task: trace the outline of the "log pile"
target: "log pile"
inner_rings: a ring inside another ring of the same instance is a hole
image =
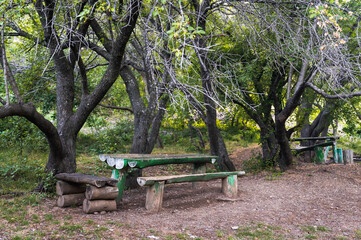
[[[75,206],[83,205],[83,211],[86,213],[91,213],[103,211],[113,211],[117,209],[116,201],[115,200],[118,195],[118,189],[116,186],[117,180],[109,178],[99,177],[74,173],[73,174],[67,173],[62,173],[55,176],[58,180],[56,187],[56,191],[59,196],[57,201],[57,205],[62,208],[64,207]]]

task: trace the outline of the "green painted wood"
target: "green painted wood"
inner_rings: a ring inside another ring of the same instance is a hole
[[[337,151],[338,164],[339,163],[343,163],[343,154],[342,149],[338,148]]]
[[[238,197],[237,196],[238,187],[237,180],[237,175],[230,175],[223,179],[222,180],[222,193],[226,196],[232,198]]]
[[[226,172],[206,173],[200,174],[178,175],[169,176],[149,177],[140,177],[137,179],[140,186],[149,186],[153,185],[157,182],[165,181],[165,184],[177,183],[188,182],[203,181],[207,181],[215,179],[224,178],[228,176],[235,175],[240,176],[245,174],[245,172],[243,171],[237,171],[233,172]]]
[[[145,208],[150,211],[157,212],[161,209],[163,200],[164,188],[164,182],[156,182],[154,185],[148,186],[147,190]]]
[[[118,170],[120,169],[113,169],[112,173],[112,177],[118,180],[117,186],[118,190],[118,195],[116,201],[118,204],[122,200],[122,196],[125,189],[125,184],[127,173],[126,169]]]
[[[328,147],[325,147],[324,152],[324,163],[327,159],[328,153],[330,149],[330,146],[326,146]]]
[[[317,146],[319,147],[315,147],[316,159],[316,163],[318,164],[320,164],[324,163],[324,154],[323,147],[321,147]]]
[[[337,163],[338,162],[337,151],[337,147],[336,142],[333,142],[332,149],[333,153],[334,163]]]

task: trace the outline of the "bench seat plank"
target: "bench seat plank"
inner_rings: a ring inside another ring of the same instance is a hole
[[[60,173],[55,175],[55,178],[59,180],[63,180],[65,181],[79,183],[84,184],[88,184],[93,185],[97,187],[104,187],[105,185],[116,186],[116,185],[118,181],[117,179],[107,178],[108,177],[103,177],[88,175],[77,173]]]
[[[298,153],[303,151],[312,150],[317,147],[333,146],[333,142],[325,142],[323,143],[316,144],[309,146],[300,146],[293,148],[297,153],[298,151]]]
[[[238,176],[243,175],[246,173],[243,171],[236,171],[234,172],[227,172],[205,173],[199,174],[177,175],[168,176],[148,177],[138,177],[137,181],[140,186],[148,186],[152,185],[156,182],[165,182],[165,184],[178,183],[187,182],[204,181],[208,181],[214,179],[225,178],[232,175],[236,175]]]

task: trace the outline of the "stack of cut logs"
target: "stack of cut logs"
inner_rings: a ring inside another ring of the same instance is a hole
[[[62,173],[55,176],[58,181],[56,185],[56,191],[59,196],[56,204],[60,207],[67,207],[77,205],[83,205],[83,211],[86,213],[91,213],[103,211],[113,211],[117,209],[115,198],[116,199],[118,195],[118,189],[116,186],[117,180],[109,178],[87,175],[75,173]]]

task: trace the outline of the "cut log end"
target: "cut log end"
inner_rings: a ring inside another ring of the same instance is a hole
[[[83,193],[79,193],[77,194],[72,194],[59,196],[57,203],[58,207],[65,208],[63,207],[68,207],[74,205],[74,206],[83,204],[82,203],[85,198],[85,194]]]
[[[100,188],[99,188],[92,186],[87,186],[85,194],[86,198],[90,200],[100,199],[103,200],[115,200],[118,196],[118,188],[116,187],[112,187],[108,186]]]
[[[137,162],[135,161],[132,161],[128,162],[128,165],[132,168],[134,168],[137,164]]]
[[[117,210],[116,200],[92,200],[85,199],[83,202],[83,209],[84,213],[88,213],[86,214],[102,211],[113,211]]]
[[[59,195],[63,195],[79,193],[84,193],[86,188],[86,185],[84,184],[76,184],[68,182],[62,181],[58,181],[56,184],[56,193]]]
[[[137,178],[137,181],[140,186],[144,186],[146,184],[146,180],[145,180],[141,178]]]

